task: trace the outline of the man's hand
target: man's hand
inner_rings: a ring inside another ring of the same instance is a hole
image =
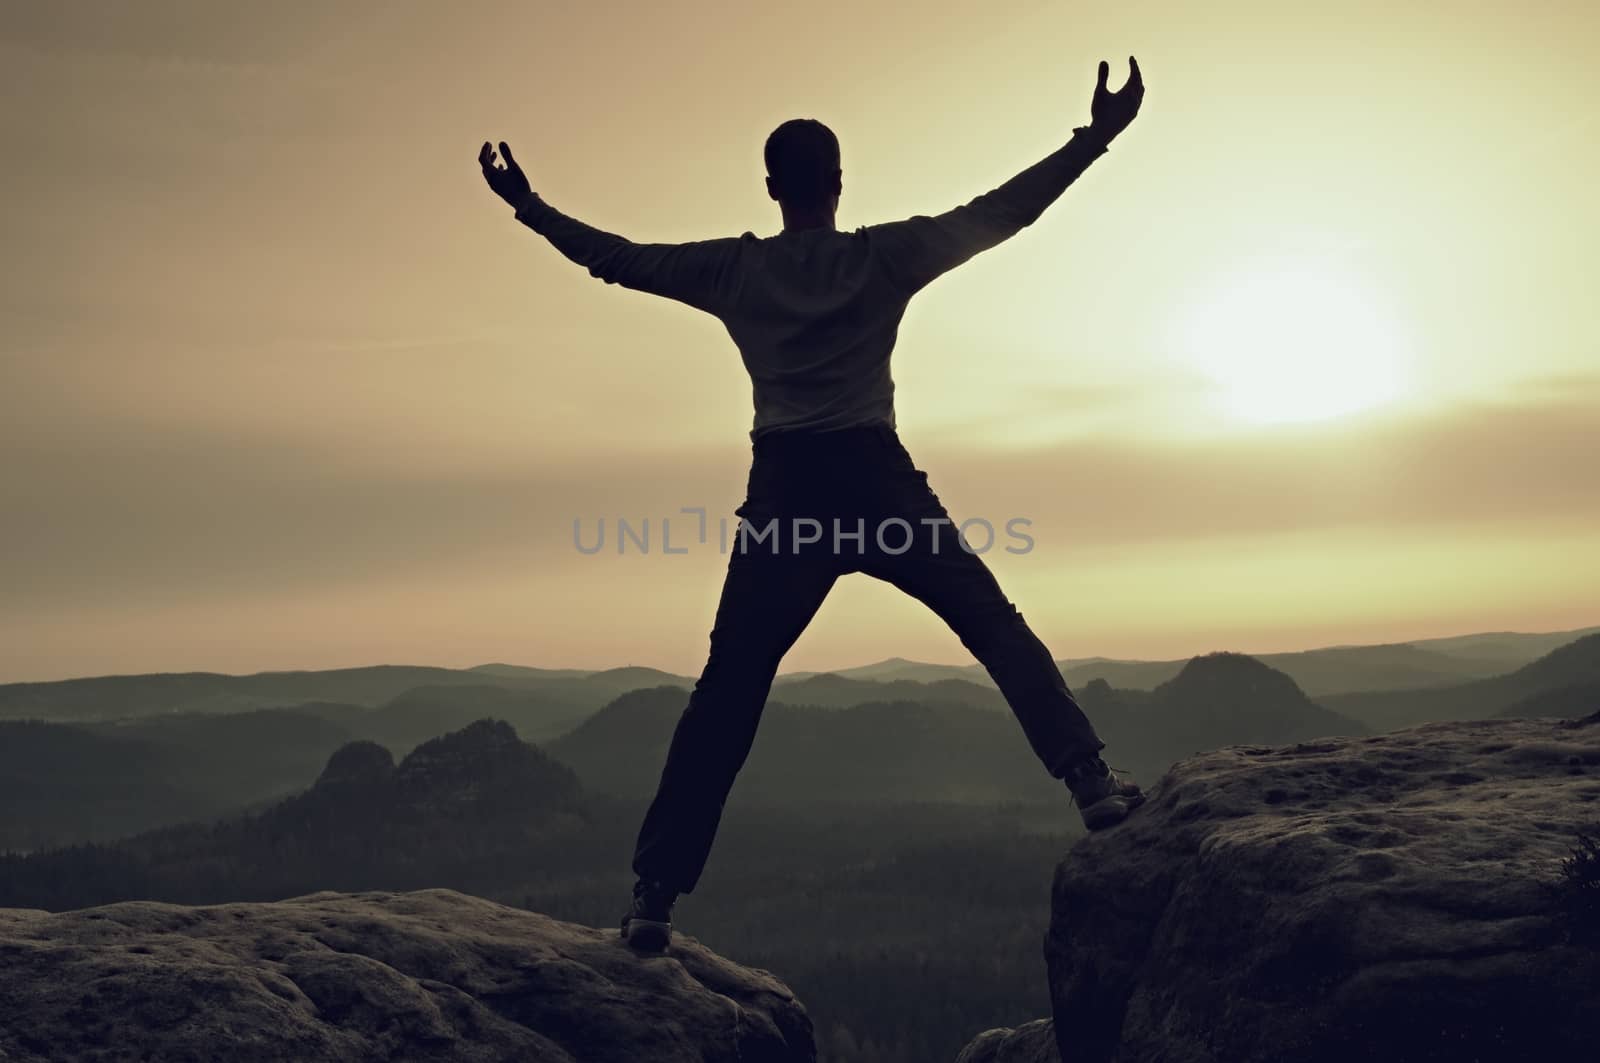
[[[507,142],[500,142],[499,147],[506,164],[503,168],[495,165],[495,153],[487,140],[481,148],[478,158],[484,176],[491,189],[508,204],[520,208],[530,193],[531,187],[520,166],[516,163]]]
[[[1108,90],[1109,63],[1101,61],[1098,68],[1098,78],[1091,105],[1091,130],[1109,142],[1130,124],[1138,113],[1144,94],[1144,86],[1137,60],[1129,56],[1130,74],[1124,86],[1114,93]]]

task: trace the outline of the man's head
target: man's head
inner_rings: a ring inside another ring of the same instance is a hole
[[[839,143],[834,133],[816,119],[798,118],[786,121],[777,127],[767,139],[764,150],[769,196],[787,210],[804,211],[836,211],[842,188]]]

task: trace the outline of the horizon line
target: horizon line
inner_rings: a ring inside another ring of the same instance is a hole
[[[552,672],[575,672],[585,676],[639,667],[689,680],[695,673],[681,673],[647,664],[626,663],[597,668],[562,665],[529,665],[497,660],[468,665],[455,665],[385,661],[315,668],[272,668],[246,672],[228,672],[198,669],[79,674],[43,679],[0,679],[0,686],[43,684],[82,680],[128,678],[170,675],[214,675],[234,678],[360,670],[376,668],[430,668],[461,673],[497,666]],[[1176,657],[1153,658],[1094,655],[1055,658],[1058,664],[1097,661],[1154,664],[1188,661],[1213,653],[1235,653],[1256,658],[1333,650],[1404,646],[1440,640],[1501,636],[1533,637],[1585,633],[1600,629],[1600,624],[1536,631],[1506,629],[1465,631],[1457,634],[1432,635],[1386,642],[1353,642],[1314,645],[1300,648],[1263,651],[1212,649]],[[893,655],[863,663],[829,668],[780,669],[777,677],[837,674],[901,661],[908,665],[965,669],[982,668],[976,660],[969,658],[965,663],[919,660]]]

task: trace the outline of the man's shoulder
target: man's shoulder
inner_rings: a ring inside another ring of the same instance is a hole
[[[833,235],[841,237],[864,237],[868,235],[870,230],[881,228],[881,224],[871,226],[863,224],[849,230],[835,230]],[[766,242],[781,239],[785,234],[781,232],[769,234],[764,236],[758,235],[751,231],[745,231],[735,239],[743,241]]]

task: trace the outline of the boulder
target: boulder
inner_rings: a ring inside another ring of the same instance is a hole
[[[1592,1058],[1600,1025],[1600,951],[1565,921],[1558,883],[1578,832],[1600,823],[1600,721],[1600,716],[1575,723],[1541,720],[1432,724],[1375,737],[1330,739],[1272,748],[1237,745],[1179,762],[1152,791],[1151,801],[1120,827],[1081,840],[1056,869],[1045,949],[1056,1037],[1063,1062],[1382,1061],[1573,1060]]]
[[[1061,1063],[1056,1042],[1052,1019],[1039,1019],[1015,1028],[999,1028],[986,1031],[973,1040],[958,1056],[955,1063]]]
[[[612,931],[579,926],[446,890],[411,892],[319,893],[279,902],[186,907],[148,901],[55,913],[0,908],[0,1058],[11,1062],[73,1059],[314,1063],[325,1060],[534,1061],[538,1063],[696,1063],[734,1060],[809,1063],[815,1060],[810,1019],[789,990],[768,972],[740,967],[682,936],[665,955],[638,955]]]

